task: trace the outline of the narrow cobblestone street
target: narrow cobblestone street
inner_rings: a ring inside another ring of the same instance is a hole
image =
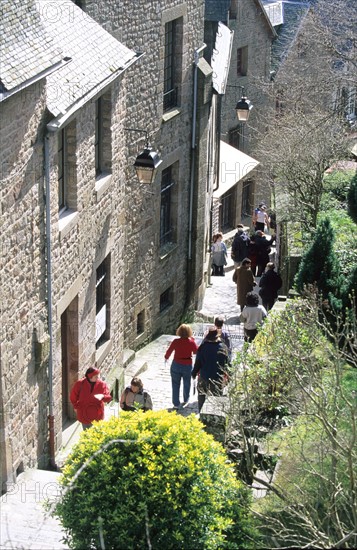
[[[55,495],[59,473],[40,470],[28,470],[19,476],[17,483],[1,499],[1,526],[0,549],[49,550],[62,550],[67,548],[61,540],[63,535],[61,527],[57,521],[46,514],[42,504],[45,499]],[[197,342],[200,342],[207,328],[213,322],[215,315],[222,315],[225,320],[225,329],[230,335],[233,349],[239,349],[243,341],[243,326],[238,324],[239,307],[236,303],[236,285],[232,282],[233,264],[229,253],[229,260],[224,277],[211,277],[211,284],[206,290],[201,310],[196,313],[196,320],[192,325]],[[143,381],[145,389],[151,394],[155,410],[172,408],[170,366],[170,360],[165,365],[164,354],[169,344],[175,336],[164,334],[137,352],[134,360],[126,369],[126,383],[129,383],[132,376],[138,374]],[[71,446],[78,440],[81,432],[81,427],[77,422],[71,426],[72,433],[68,445],[58,457],[59,464],[61,464],[70,451]],[[186,416],[198,413],[197,396],[192,386],[190,400],[187,407],[179,409],[178,413]],[[117,403],[106,406],[106,416],[119,415],[119,407]],[[144,369],[139,374],[140,366]]]

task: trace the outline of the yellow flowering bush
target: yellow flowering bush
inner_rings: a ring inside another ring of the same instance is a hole
[[[66,542],[73,549],[126,549],[184,549],[247,548],[252,546],[253,529],[249,511],[250,499],[248,491],[236,478],[222,446],[203,430],[203,426],[193,415],[186,417],[165,411],[123,412],[120,417],[95,423],[91,429],[84,431],[64,466],[62,480],[63,492],[55,510],[66,532]]]

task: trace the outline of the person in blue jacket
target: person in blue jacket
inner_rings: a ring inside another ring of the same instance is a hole
[[[198,349],[192,375],[193,380],[199,373],[199,378],[197,386],[198,396],[198,408],[200,412],[205,401],[207,395],[222,395],[224,383],[227,377],[227,372],[229,364],[228,351],[227,347],[219,336],[216,326],[210,326],[206,336]]]

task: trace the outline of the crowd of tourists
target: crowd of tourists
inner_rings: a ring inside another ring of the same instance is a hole
[[[282,282],[280,275],[276,272],[274,263],[268,260],[275,240],[275,221],[273,213],[268,214],[266,206],[262,202],[254,211],[252,220],[254,231],[249,235],[249,228],[240,223],[231,245],[231,257],[234,263],[233,281],[237,284],[237,303],[240,307],[240,321],[244,326],[244,340],[249,343],[253,341],[257,334],[259,325],[261,325],[276,301]],[[188,406],[192,384],[198,396],[198,410],[201,411],[207,395],[221,395],[227,382],[232,352],[229,335],[224,329],[224,318],[217,315],[213,325],[208,328],[199,346],[195,340],[191,327],[187,324],[182,324],[177,328],[176,337],[170,344],[164,355],[165,365],[173,354],[170,367],[173,411]],[[104,404],[112,400],[108,385],[100,377],[100,371],[94,367],[89,367],[86,372],[84,378],[76,382],[70,394],[70,399],[84,430],[91,427],[93,421],[104,419]],[[149,410],[153,408],[153,403],[140,378],[134,377],[122,393],[119,404],[123,411]],[[223,234],[219,232],[213,236],[211,254],[212,276],[225,276],[224,268],[227,264],[228,252],[226,245],[223,241]],[[180,399],[181,390],[183,398],[182,403]],[[268,238],[266,232],[270,233]]]

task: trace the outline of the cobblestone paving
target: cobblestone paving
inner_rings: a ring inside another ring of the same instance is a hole
[[[60,526],[56,520],[46,515],[42,503],[51,492],[56,491],[59,473],[37,470],[28,470],[18,478],[16,486],[1,498],[1,517],[0,548],[47,550],[63,550],[67,548],[62,541],[63,533]],[[233,266],[231,260],[223,277],[212,277],[211,286],[207,288],[201,310],[197,314],[197,320],[192,326],[196,339],[199,344],[208,326],[213,322],[215,315],[222,315],[225,320],[225,328],[230,334],[233,349],[239,349],[243,341],[243,326],[238,324],[239,307],[236,303],[236,285],[232,282]],[[145,366],[145,370],[139,374],[143,381],[146,389],[152,397],[155,410],[164,409],[172,410],[170,366],[170,361],[165,364],[164,353],[175,335],[163,335],[136,353],[134,366],[127,365],[126,374],[126,383],[130,382],[131,377],[136,373],[140,365]],[[197,396],[192,386],[188,407],[179,409],[178,414],[186,415],[198,413]],[[106,407],[106,417],[119,414],[118,403]],[[78,440],[81,430],[80,424],[76,423],[74,434],[70,441],[70,446]],[[68,453],[70,448],[66,448],[61,456],[63,460]]]

